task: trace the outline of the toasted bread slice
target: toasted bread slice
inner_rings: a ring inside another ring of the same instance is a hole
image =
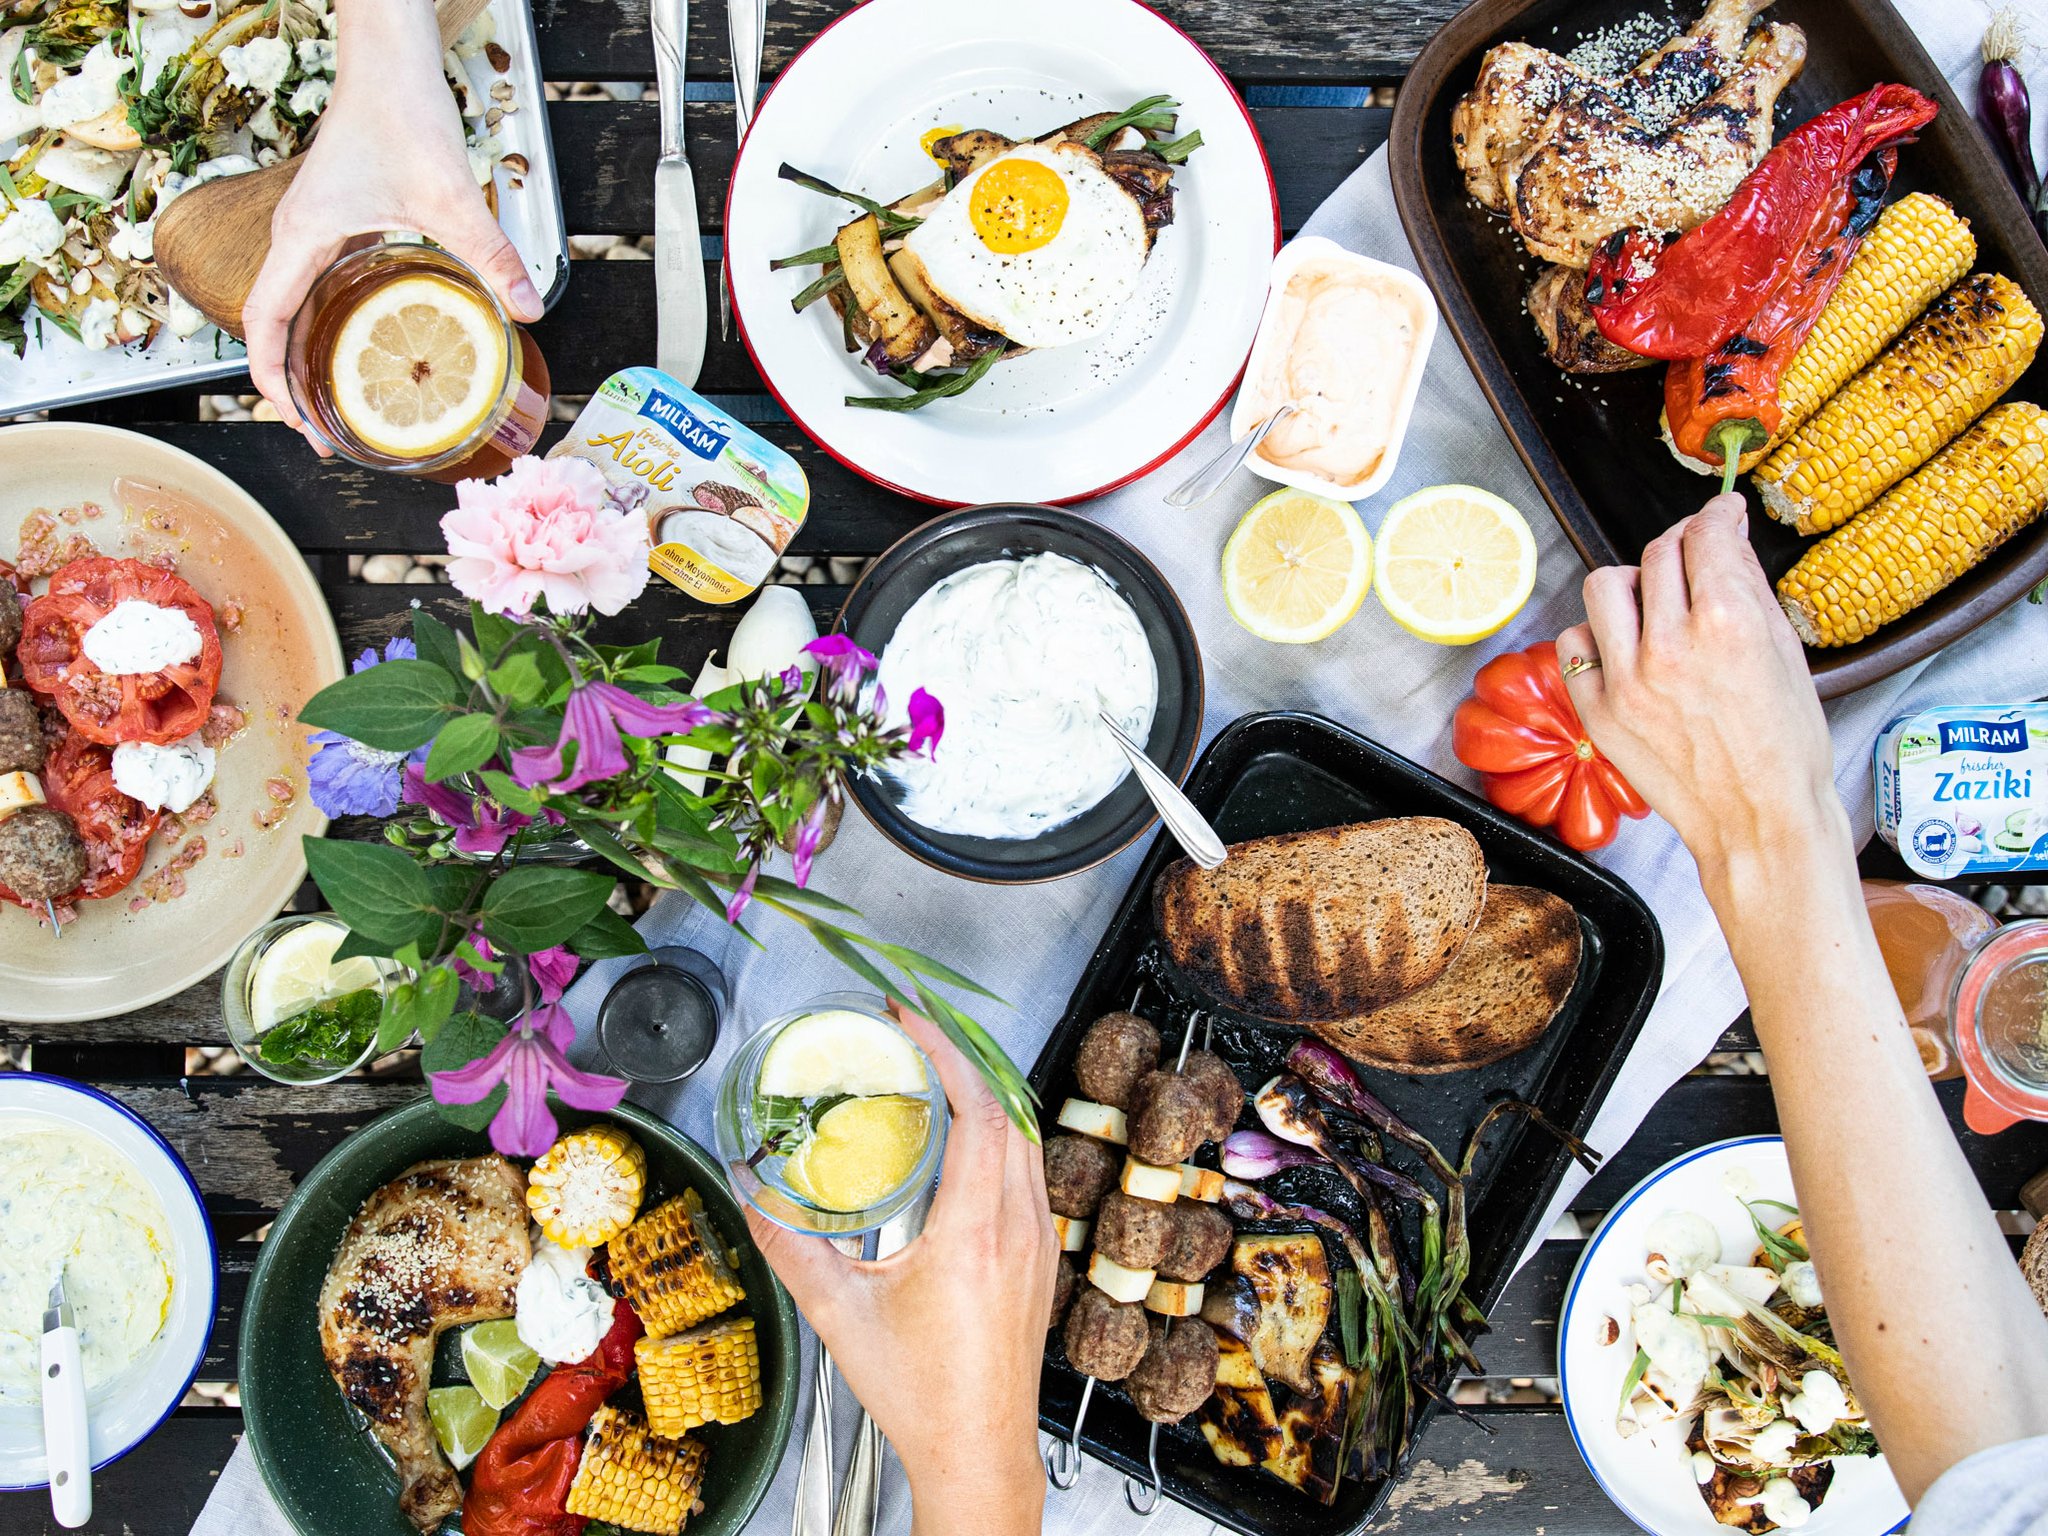
[[[1571,992],[1581,961],[1582,935],[1573,906],[1551,893],[1527,887],[1492,885],[1472,936],[1435,983],[1377,1010],[1342,1020],[1313,1022],[1314,1032],[1349,1058],[1363,1064],[1405,1073],[1440,1074],[1483,1066],[1530,1047],[1543,1034]]]
[[[1419,817],[1382,820],[1257,840],[1232,847],[1227,863],[1210,872],[1181,860],[1162,873],[1154,891],[1155,924],[1171,960],[1200,985],[1231,1006],[1261,1017],[1288,1022],[1346,1018],[1379,1007],[1435,981],[1456,955],[1478,921],[1486,890],[1486,864],[1478,842],[1462,827],[1443,818]]]

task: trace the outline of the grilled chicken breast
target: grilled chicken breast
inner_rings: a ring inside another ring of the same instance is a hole
[[[421,1162],[370,1195],[344,1234],[319,1295],[319,1325],[324,1358],[344,1397],[369,1418],[373,1431],[395,1459],[401,1481],[400,1508],[417,1529],[430,1533],[462,1505],[462,1487],[439,1448],[425,1408],[436,1342],[443,1329],[513,1315],[516,1281],[531,1257],[523,1176],[505,1157]]]
[[[1547,357],[1560,368],[1569,373],[1602,374],[1649,366],[1654,360],[1611,342],[1601,333],[1585,295],[1588,275],[1585,270],[1552,264],[1545,267],[1528,293],[1526,306],[1544,340]]]

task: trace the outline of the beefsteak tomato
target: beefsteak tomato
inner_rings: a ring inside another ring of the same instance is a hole
[[[138,560],[93,557],[72,562],[54,573],[46,593],[29,604],[17,653],[28,686],[52,700],[74,730],[92,742],[111,745],[127,742],[166,744],[190,735],[204,723],[218,686],[223,659],[212,607],[178,575]],[[137,600],[186,612],[200,632],[202,648],[194,659],[148,673],[117,675],[104,673],[80,649],[85,632],[123,601]]]

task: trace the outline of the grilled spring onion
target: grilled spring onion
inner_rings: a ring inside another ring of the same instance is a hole
[[[998,345],[972,363],[962,372],[954,374],[923,373],[907,368],[894,371],[892,377],[913,389],[911,394],[900,396],[846,396],[845,403],[850,407],[897,412],[918,410],[937,400],[960,395],[980,381],[1007,351],[1007,345]]]
[[[846,281],[844,270],[835,262],[791,300],[793,310],[800,313],[819,298]]]
[[[1140,101],[1127,110],[1112,117],[1087,136],[1082,142],[1090,149],[1099,149],[1127,128],[1134,128],[1148,135],[1155,132],[1171,134],[1176,124],[1175,110],[1180,103],[1170,95],[1157,95]]]

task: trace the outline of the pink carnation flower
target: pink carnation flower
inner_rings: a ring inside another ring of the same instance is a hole
[[[497,481],[465,480],[457,486],[458,507],[444,516],[440,524],[450,553],[449,578],[462,593],[493,613],[527,614],[543,595],[551,612],[616,614],[643,591],[649,578],[649,540],[644,520],[613,505],[605,478],[593,464],[577,458],[545,459],[522,457]]]

